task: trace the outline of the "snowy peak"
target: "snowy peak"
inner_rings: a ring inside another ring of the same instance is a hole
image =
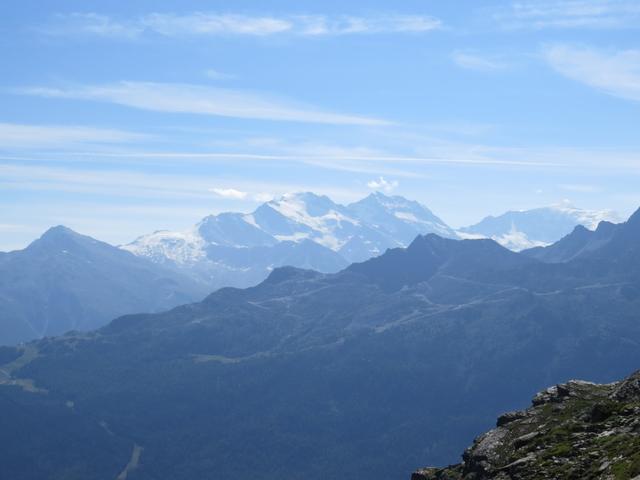
[[[463,228],[458,233],[462,238],[491,238],[509,249],[517,251],[537,247],[549,245],[561,239],[573,231],[576,226],[581,225],[591,230],[595,229],[601,221],[609,221],[616,222],[620,221],[618,215],[610,210],[586,210],[574,207],[568,201],[564,201],[559,204],[535,209],[518,211],[509,211],[497,217],[491,216],[487,217],[477,224]]]
[[[457,238],[456,233],[426,207],[417,202],[408,200],[399,196],[387,196],[379,192],[375,192],[363,199],[348,206],[349,211],[382,232],[397,238],[402,246],[406,246],[419,234],[435,233],[444,237]]]
[[[297,193],[286,194],[279,198],[268,202],[267,204],[284,215],[291,218],[298,218],[302,220],[309,217],[321,217],[333,211],[337,211],[345,208],[335,203],[327,196],[322,196],[309,192]]]
[[[305,193],[287,194],[276,200],[272,200],[261,207],[253,214],[257,224],[280,241],[300,241],[304,239],[310,239],[333,250],[337,251],[348,241],[359,224],[358,220],[352,217],[344,207],[335,203],[326,196],[320,196],[307,192]]]
[[[220,248],[245,249],[271,247],[288,242],[298,243],[310,241],[341,256],[346,262],[361,261],[384,252],[388,248],[406,246],[419,234],[434,233],[449,237],[455,237],[455,233],[426,207],[398,196],[389,197],[379,193],[374,193],[359,202],[346,206],[335,203],[329,197],[308,192],[287,194],[263,204],[250,214],[223,213],[206,217],[191,230],[184,232],[159,231],[139,238],[130,244],[122,247],[137,255],[147,257],[158,263],[169,263],[194,266],[209,261],[213,247],[220,253]],[[215,262],[218,267],[225,262],[216,256]]]
[[[147,258],[155,263],[161,264],[168,263],[173,263],[181,265],[194,265],[206,257],[204,250],[205,242],[199,233],[198,228],[193,229],[185,232],[175,232],[164,230],[154,232],[150,234],[139,237],[131,243],[120,247],[140,257]]]

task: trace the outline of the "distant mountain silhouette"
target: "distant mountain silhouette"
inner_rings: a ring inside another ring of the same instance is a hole
[[[0,256],[0,344],[10,344],[50,335],[58,335],[73,329],[88,330],[105,324],[108,320],[125,313],[158,311],[204,297],[206,288],[181,274],[136,257],[130,253],[78,233],[62,226],[52,228],[23,250],[6,253]]]

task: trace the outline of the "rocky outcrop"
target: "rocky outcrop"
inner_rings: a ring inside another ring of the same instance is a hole
[[[561,479],[640,479],[640,371],[618,383],[601,385],[575,380],[546,389],[535,396],[529,409],[505,414],[499,417],[496,428],[478,437],[464,453],[462,463],[444,468],[428,468],[419,470],[412,475],[412,480]]]

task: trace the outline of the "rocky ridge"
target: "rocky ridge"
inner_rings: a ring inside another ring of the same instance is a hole
[[[478,437],[464,453],[460,464],[442,468],[427,468],[416,471],[412,476],[412,480],[556,479],[609,479],[613,480],[640,479],[640,370],[621,382],[602,385],[575,380],[548,388],[535,396],[531,407],[525,410],[506,413],[498,418],[496,428]]]

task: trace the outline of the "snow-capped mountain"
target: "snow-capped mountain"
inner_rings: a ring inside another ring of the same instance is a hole
[[[511,250],[518,251],[530,248],[550,245],[572,232],[576,226],[581,225],[590,230],[595,230],[601,221],[619,222],[621,220],[617,214],[610,210],[586,210],[577,208],[565,201],[557,205],[521,211],[509,211],[497,217],[491,216],[485,218],[477,224],[460,229],[457,233],[461,238],[491,238]]]
[[[456,238],[456,233],[426,207],[398,196],[390,197],[377,192],[357,202],[346,206],[335,203],[328,197],[307,192],[289,194],[263,204],[250,214],[226,213],[208,216],[187,232],[158,231],[141,237],[121,248],[158,263],[169,264],[180,269],[189,270],[215,287],[228,285],[246,286],[263,280],[273,268],[286,265],[315,269],[324,272],[334,272],[355,261],[362,261],[382,253],[389,248],[407,246],[418,234],[435,233],[447,237]]]
[[[361,220],[375,227],[380,232],[397,239],[404,245],[410,244],[415,238],[417,234],[434,233],[446,238],[455,238],[456,234],[452,229],[426,207],[415,201],[411,201],[399,196],[388,197],[380,193],[373,193],[364,199],[349,205],[348,209]]]

